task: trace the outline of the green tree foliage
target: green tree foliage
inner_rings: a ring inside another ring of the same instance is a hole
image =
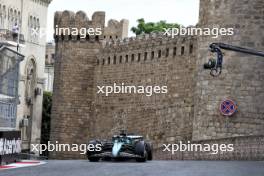
[[[52,98],[52,93],[50,92],[44,92],[43,95],[43,104],[42,119],[41,136],[41,143],[44,144],[48,144],[48,142],[50,139],[50,126],[51,116]],[[43,154],[43,155],[48,157],[48,153],[46,150]]]
[[[166,23],[166,21],[162,20],[158,22],[154,23],[155,22],[147,22],[147,24],[143,18],[137,20],[138,23],[137,27],[133,27],[132,26],[131,31],[137,35],[144,34],[150,34],[152,32],[164,32],[164,28],[179,28],[180,26],[179,24],[175,23]]]

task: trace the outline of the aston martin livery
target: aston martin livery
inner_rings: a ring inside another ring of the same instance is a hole
[[[91,144],[96,145],[101,144],[102,150],[100,151],[87,151],[87,156],[88,160],[92,162],[96,162],[100,160],[100,159],[104,160],[119,159],[136,159],[136,161],[140,162],[144,162],[148,160],[152,160],[152,147],[150,143],[145,141],[143,137],[142,136],[134,135],[128,135],[124,133],[119,134],[121,135],[117,135],[113,136],[111,141],[107,141],[93,140],[88,143]]]

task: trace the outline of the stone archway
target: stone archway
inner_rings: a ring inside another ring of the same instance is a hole
[[[34,58],[30,58],[27,63],[25,69],[26,80],[25,83],[25,96],[26,106],[24,110],[24,118],[26,118],[28,122],[28,126],[24,127],[22,135],[23,142],[24,141],[28,146],[29,149],[30,147],[32,132],[32,124],[34,116],[33,114],[35,98],[35,91],[37,84],[37,69],[36,62]]]

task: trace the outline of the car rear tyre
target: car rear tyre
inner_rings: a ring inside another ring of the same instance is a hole
[[[140,142],[136,143],[135,149],[135,153],[140,156],[142,157],[136,158],[137,163],[138,162],[145,162],[147,159],[148,158],[146,148],[144,141],[138,141]]]
[[[146,143],[147,159],[150,160],[154,159],[153,158],[152,151],[152,147],[150,143]]]

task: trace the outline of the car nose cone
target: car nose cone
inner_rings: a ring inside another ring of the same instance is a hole
[[[113,157],[117,157],[121,148],[123,144],[124,143],[116,142],[115,141],[113,148],[112,149],[112,153]]]

